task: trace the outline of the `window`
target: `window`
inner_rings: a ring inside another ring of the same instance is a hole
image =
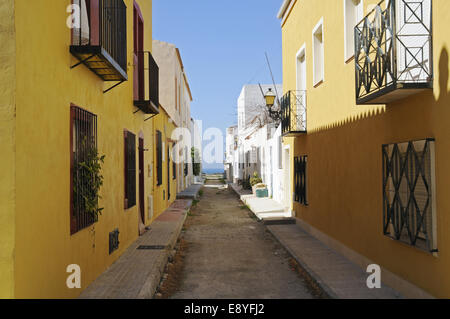
[[[144,74],[145,74],[144,67],[144,22],[142,14],[138,4],[134,1],[133,18],[134,22],[133,26],[134,52],[134,64],[135,66],[133,83],[134,89],[134,100],[136,101],[145,99],[145,90],[144,83],[145,85]]]
[[[382,145],[383,167],[383,231],[385,235],[394,239],[433,253],[437,252],[436,215],[436,210],[434,148],[434,139],[426,139],[428,140],[412,141],[404,143]]]
[[[319,84],[324,81],[324,44],[323,23],[323,19],[321,19],[313,31],[313,85],[315,86]]]
[[[163,158],[162,139],[162,135],[161,131],[156,131],[156,152],[157,160],[156,158],[157,164],[157,184],[158,186],[162,185],[162,178],[163,180],[162,173]]]
[[[186,177],[188,174],[188,163],[185,163],[184,166],[184,176]]]
[[[71,149],[71,198],[70,221],[71,235],[97,222],[97,219],[84,210],[86,197],[92,196],[90,189],[87,186],[91,176],[80,164],[85,162],[92,150],[97,148],[97,116],[78,107],[71,105],[71,131],[70,135]]]
[[[306,189],[307,187],[307,182],[306,178],[307,174],[307,156],[294,157],[294,183],[295,187],[294,200],[295,201],[305,206],[308,206]]]
[[[345,55],[345,61],[347,61],[354,56],[355,39],[354,41],[354,29],[358,22],[363,19],[363,0],[344,0],[344,27]]]
[[[132,133],[124,130],[124,141],[125,163],[125,202],[125,209],[131,208],[136,205],[136,136]]]

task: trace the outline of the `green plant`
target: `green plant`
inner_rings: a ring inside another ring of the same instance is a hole
[[[259,176],[257,172],[256,173],[255,171],[253,176],[250,180],[251,187],[252,186],[253,186],[257,184],[262,183],[262,179]]]
[[[89,145],[84,147],[86,149],[83,160],[76,163],[73,175],[74,186],[73,190],[74,194],[73,198],[74,198],[73,204],[75,209],[78,209],[92,216],[96,220],[98,219],[98,215],[102,212],[104,208],[99,207],[99,199],[100,198],[99,192],[103,184],[103,177],[101,173],[102,165],[104,163],[105,155],[99,156],[97,148],[93,145]],[[83,146],[87,144],[85,139],[83,142]],[[82,188],[78,186],[82,184]]]
[[[243,189],[247,190],[251,190],[252,188],[252,186],[250,182],[250,176],[248,176],[248,178],[242,181],[242,185],[241,183]]]
[[[198,194],[199,194],[200,197],[204,196],[203,195],[203,190],[200,190]]]

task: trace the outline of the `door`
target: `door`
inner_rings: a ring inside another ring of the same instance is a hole
[[[285,149],[284,152],[284,166],[283,164],[284,172],[284,205],[290,212],[291,208],[291,199],[290,170],[290,153],[289,149]]]
[[[139,230],[140,234],[142,234],[145,222],[145,198],[144,193],[145,195],[144,184],[144,150],[145,152],[144,145],[144,139],[140,138],[139,139],[139,150],[138,154],[139,160],[139,173],[138,177],[139,181],[139,201],[140,215]]]
[[[170,186],[171,182],[170,171],[170,147],[168,144],[167,151],[167,184],[168,196],[168,200],[170,200],[171,194]]]

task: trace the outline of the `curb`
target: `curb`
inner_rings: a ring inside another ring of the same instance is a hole
[[[169,260],[169,256],[176,244],[179,238],[185,222],[187,217],[187,214],[192,206],[192,199],[186,207],[185,206],[183,217],[179,224],[173,233],[167,247],[164,251],[164,254],[159,258],[157,272],[150,274],[143,286],[138,296],[138,299],[153,299],[161,282],[161,278],[162,278]]]
[[[334,299],[339,299],[339,296],[323,281],[319,275],[318,275],[308,266],[299,258],[295,255],[293,251],[284,243],[282,239],[277,236],[268,226],[271,225],[265,225],[270,234],[273,236],[296,261],[300,266],[308,275],[312,280],[329,298]]]

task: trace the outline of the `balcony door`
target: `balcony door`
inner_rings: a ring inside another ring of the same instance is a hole
[[[144,81],[144,22],[142,14],[138,4],[134,1],[134,25],[133,29],[134,39],[134,52],[133,56],[134,62],[134,100],[145,100]]]
[[[139,138],[139,150],[138,154],[139,160],[139,200],[140,218],[139,223],[139,235],[143,234],[144,231],[145,233],[145,202],[144,179],[144,151],[145,153],[144,144],[144,140],[143,138]]]
[[[295,99],[297,99],[296,104],[295,114],[294,118],[297,123],[294,123],[296,128],[301,128],[306,130],[306,103],[307,75],[306,54],[306,50],[304,45],[297,54],[296,59],[296,67],[297,85],[296,90],[297,90]]]

